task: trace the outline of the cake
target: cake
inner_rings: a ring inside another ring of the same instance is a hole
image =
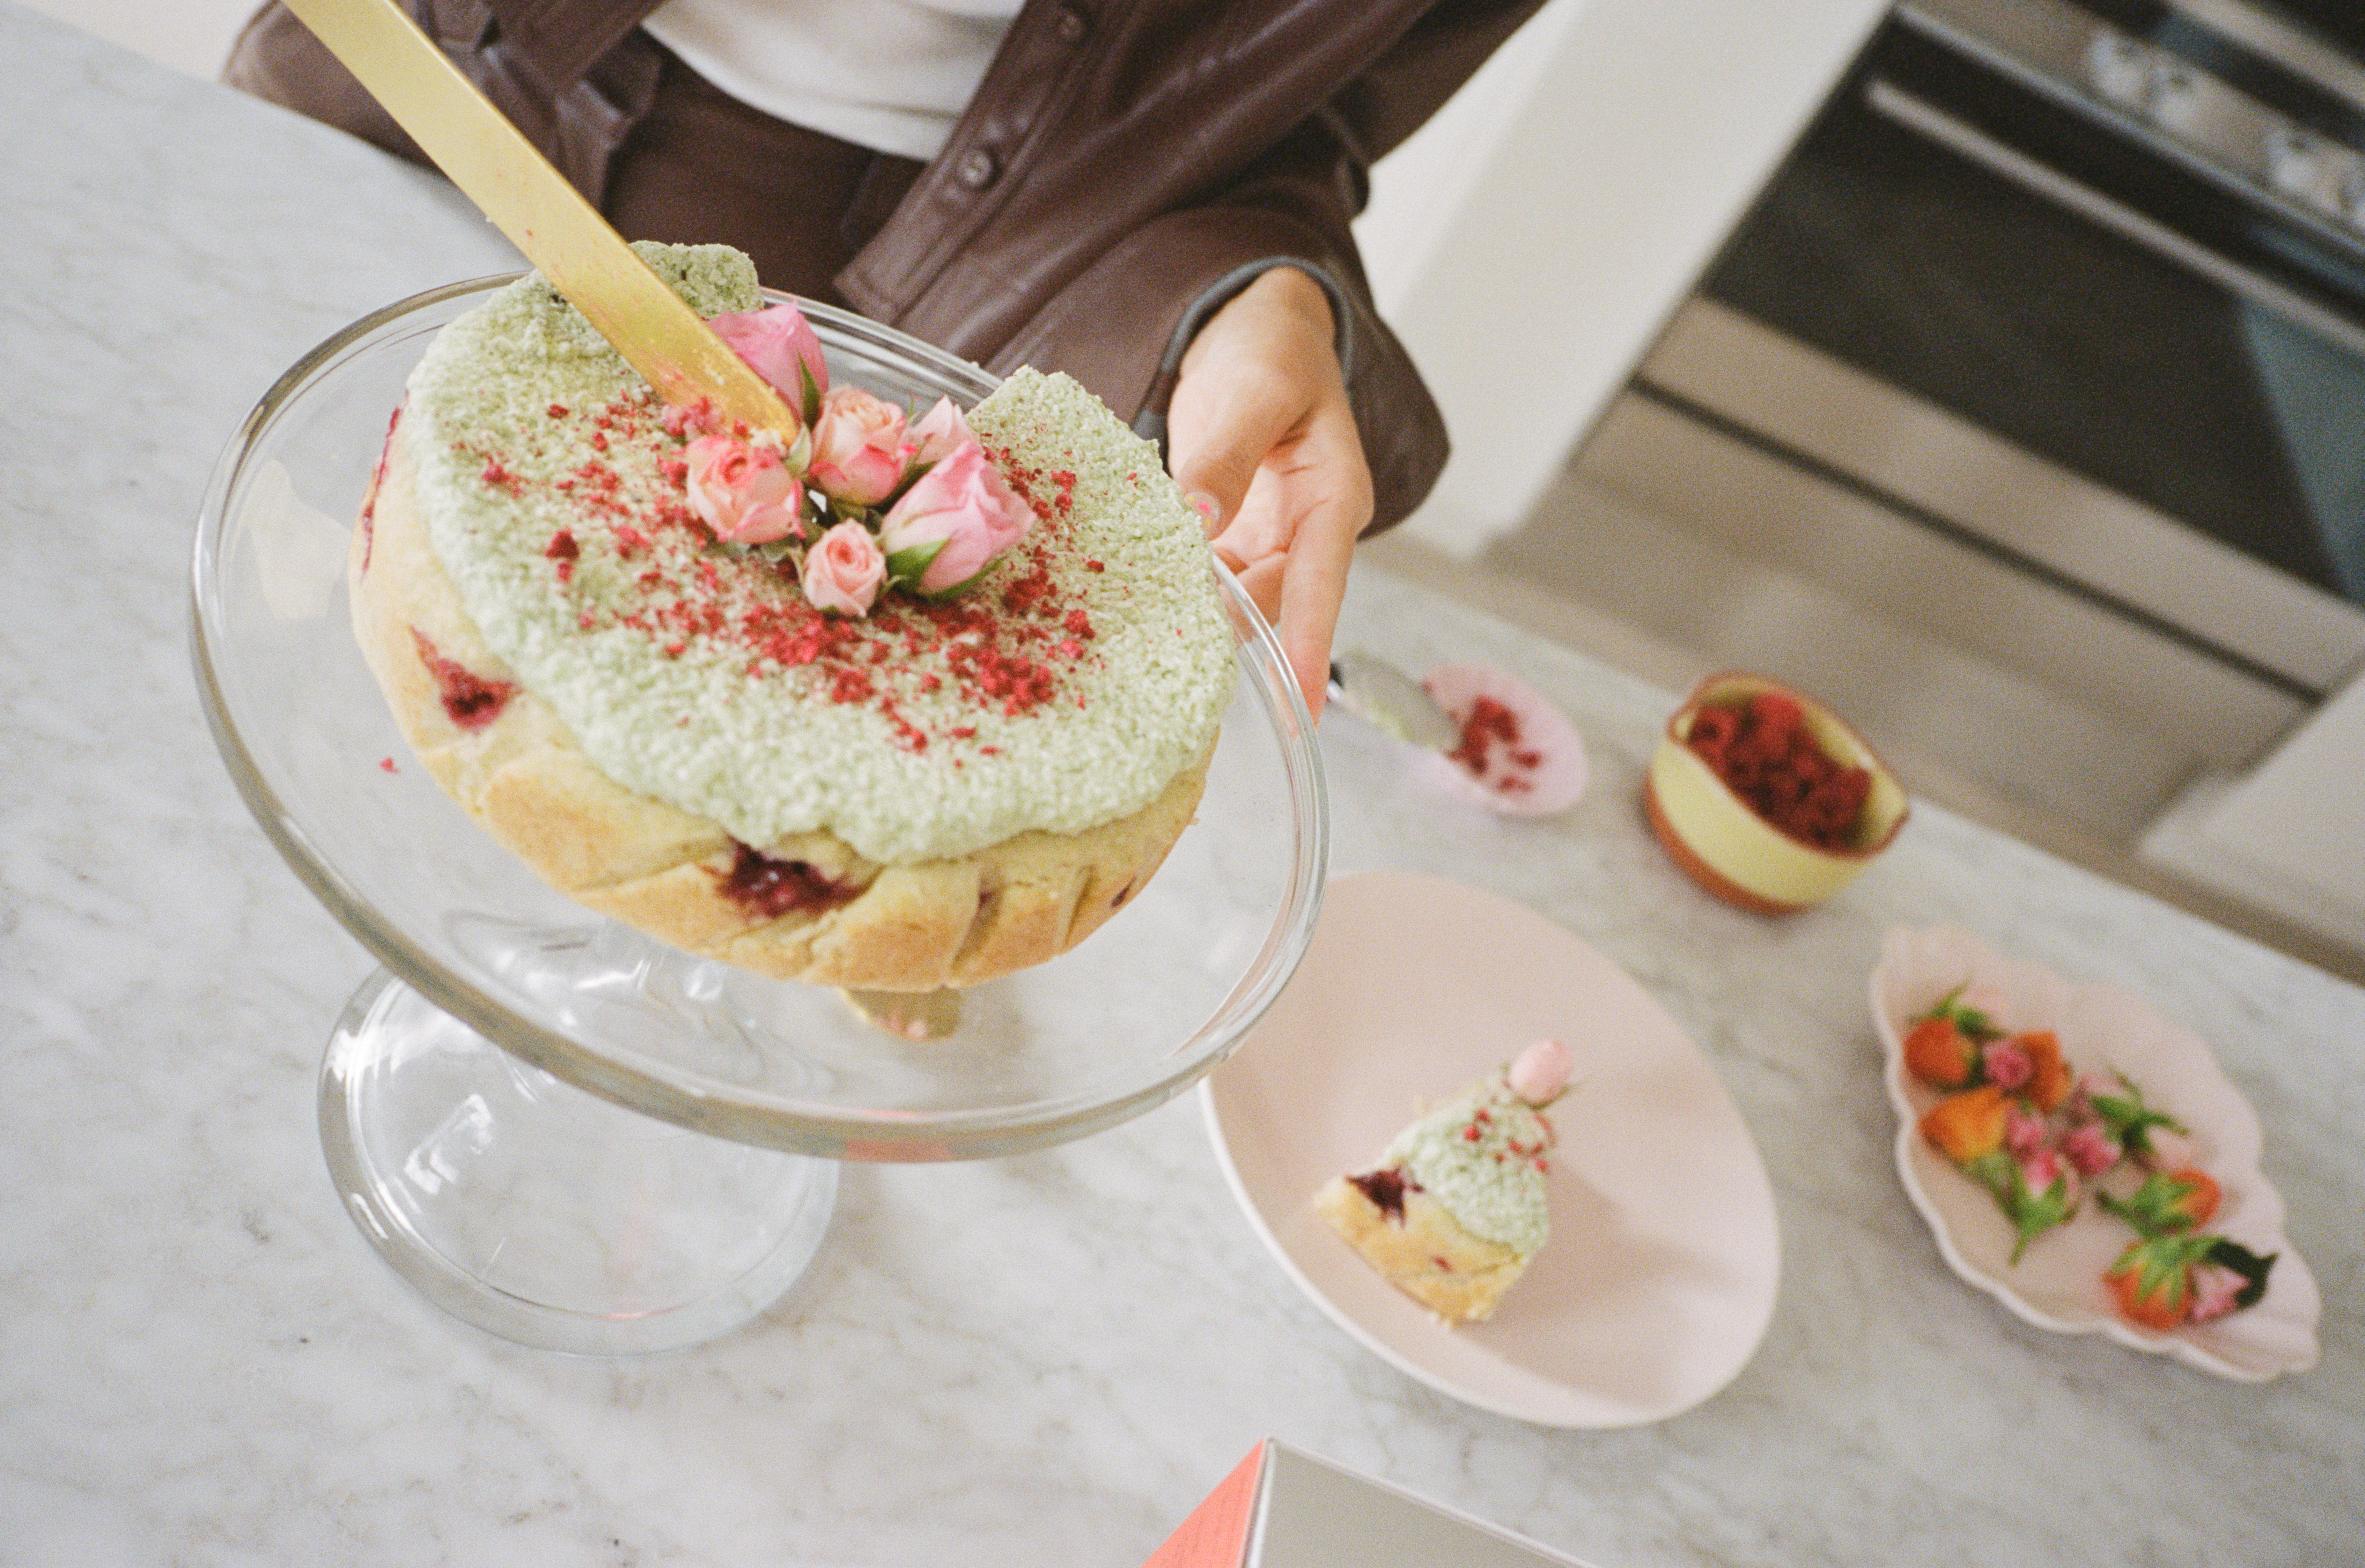
[[[1333,1177],[1315,1196],[1316,1212],[1384,1278],[1449,1324],[1486,1318],[1549,1237],[1545,1176],[1555,1135],[1544,1109],[1564,1091],[1571,1064],[1566,1047],[1549,1038],[1530,1046],[1516,1059],[1409,1124],[1390,1142],[1371,1169]]]
[[[894,992],[967,985],[1057,957],[1135,897],[1192,818],[1234,678],[1233,641],[1199,522],[1166,478],[1158,454],[1071,379],[1021,370],[972,409],[901,410],[812,379],[820,350],[786,375],[747,350],[748,324],[787,320],[763,301],[747,258],[723,247],[638,246],[645,260],[778,386],[803,425],[790,446],[667,406],[538,274],[505,286],[439,333],[409,380],[352,542],[348,576],[356,636],[415,755],[476,823],[571,899],[678,946],[779,978]],[[1018,519],[991,561],[949,589],[929,577],[965,544],[931,539],[900,550],[880,521],[965,461]],[[736,455],[725,476],[747,510],[717,521],[714,448]],[[840,543],[871,566],[869,585],[830,570]],[[804,517],[767,513],[786,471]],[[902,447],[852,417],[830,422],[848,397]]]

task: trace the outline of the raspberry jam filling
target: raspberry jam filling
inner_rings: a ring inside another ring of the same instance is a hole
[[[451,721],[464,730],[480,729],[497,720],[517,689],[513,682],[484,678],[440,652],[425,635],[413,627],[412,635],[420,658],[436,683],[440,700]]]
[[[862,890],[859,887],[834,880],[809,862],[769,857],[744,843],[735,843],[734,862],[728,872],[716,872],[722,893],[748,913],[772,919],[792,913],[819,913],[848,902]]]
[[[1418,1190],[1418,1183],[1412,1182],[1400,1169],[1387,1168],[1349,1177],[1348,1181],[1360,1191],[1390,1219],[1401,1224],[1404,1220],[1406,1193],[1410,1190]]]

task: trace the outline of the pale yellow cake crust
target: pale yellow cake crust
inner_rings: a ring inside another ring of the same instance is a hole
[[[1077,834],[1029,831],[961,857],[882,867],[824,831],[798,834],[756,848],[769,861],[799,863],[840,902],[771,915],[730,894],[732,871],[744,851],[719,824],[621,786],[592,764],[550,706],[520,686],[487,723],[465,728],[449,714],[429,651],[486,682],[516,682],[513,673],[486,644],[433,553],[414,499],[411,462],[398,424],[350,553],[349,581],[356,636],[409,743],[439,783],[490,834],[569,898],[679,947],[780,979],[856,989],[915,991],[977,983],[1058,957],[1091,934],[1144,886],[1192,818],[1205,784],[1207,756],[1183,770],[1143,810]]]
[[[1470,1233],[1428,1192],[1407,1185],[1400,1215],[1380,1206],[1348,1177],[1333,1177],[1315,1194],[1314,1210],[1382,1276],[1448,1324],[1485,1319],[1527,1267],[1528,1258],[1512,1248]]]

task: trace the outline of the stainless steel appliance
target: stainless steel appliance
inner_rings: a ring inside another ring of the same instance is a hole
[[[1575,472],[1711,543],[1830,590],[1804,613],[1908,627],[2000,683],[2057,699],[2051,716],[1991,742],[2000,767],[2036,787],[2088,769],[2087,794],[2064,782],[2052,801],[2129,837],[2204,780],[2228,781],[2255,767],[2365,668],[2365,6],[2346,0],[1905,0],[1880,28],[1581,452]],[[1832,695],[1904,712],[1940,678],[1943,660],[1866,675],[1889,689]],[[1852,634],[1837,622],[1767,634],[1794,650]]]

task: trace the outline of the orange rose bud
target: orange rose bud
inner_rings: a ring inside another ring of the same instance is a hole
[[[2191,1248],[2160,1246],[2140,1241],[2127,1248],[2103,1276],[2122,1316],[2137,1326],[2166,1333],[2181,1326],[2190,1316],[2193,1292]]]
[[[2057,1036],[2050,1029],[2023,1033],[2013,1039],[2029,1057],[2033,1070],[2023,1094],[2041,1110],[2048,1113],[2058,1108],[2067,1099],[2073,1086],[2073,1076],[2065,1060]]]
[[[1973,1161],[2001,1148],[2010,1102],[2004,1091],[1993,1084],[1985,1084],[1944,1097],[1922,1116],[1919,1127],[1926,1140],[1958,1165]]]
[[[1916,1022],[1902,1038],[1902,1054],[1907,1066],[1916,1078],[1942,1089],[1962,1089],[1977,1076],[1980,1063],[1980,1049],[1951,1015],[1934,1014]]]

